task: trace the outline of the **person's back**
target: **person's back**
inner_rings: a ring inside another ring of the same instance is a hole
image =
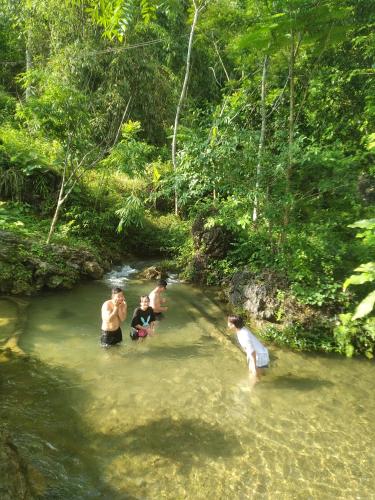
[[[259,367],[267,366],[269,363],[269,356],[267,348],[263,345],[260,341],[247,327],[244,326],[236,332],[238,341],[242,348],[245,352],[251,354],[254,350],[256,354],[256,366]]]
[[[267,349],[253,333],[249,329],[245,327],[243,319],[239,316],[228,316],[228,327],[236,332],[238,341],[241,347],[246,354],[248,363],[249,370],[257,381],[259,379],[263,368],[267,367],[269,363],[269,354]]]
[[[162,305],[162,301],[164,304],[165,300],[165,299],[161,297],[161,294],[165,291],[167,286],[167,282],[164,280],[160,280],[156,288],[150,292],[149,296],[150,300],[150,305],[153,309],[156,315],[160,315],[164,312],[168,310],[168,307]]]

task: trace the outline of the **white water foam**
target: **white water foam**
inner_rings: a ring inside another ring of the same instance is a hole
[[[168,276],[166,280],[168,284],[184,283],[183,282],[183,281],[179,279],[177,274],[172,273],[168,273],[167,272]]]
[[[128,265],[124,265],[115,268],[106,274],[103,279],[106,283],[112,286],[116,286],[123,287],[128,280],[129,282],[129,276],[134,273],[138,272],[138,270]]]

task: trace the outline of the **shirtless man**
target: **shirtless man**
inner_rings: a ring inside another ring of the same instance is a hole
[[[101,311],[102,319],[101,344],[105,346],[117,344],[122,341],[122,332],[120,327],[121,323],[125,320],[127,312],[127,305],[125,301],[124,292],[118,287],[112,289],[112,294],[111,299],[104,302]]]
[[[162,315],[162,313],[168,310],[168,307],[160,305],[163,303],[165,303],[166,299],[161,297],[161,294],[166,291],[167,283],[165,280],[160,280],[156,288],[149,294],[150,302],[150,306],[153,308],[156,318],[160,318]]]

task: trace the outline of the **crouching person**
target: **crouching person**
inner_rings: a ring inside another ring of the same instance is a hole
[[[263,370],[261,369],[268,367],[269,363],[269,354],[267,349],[249,329],[245,327],[242,317],[233,315],[228,317],[228,328],[236,332],[237,338],[240,345],[244,352],[246,352],[249,371],[257,382],[259,381]]]

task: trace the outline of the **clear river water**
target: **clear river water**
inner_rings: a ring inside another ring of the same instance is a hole
[[[352,360],[334,356],[295,353],[270,346],[271,366],[261,383],[252,388],[249,384],[245,356],[227,340],[223,343],[216,335],[226,329],[225,313],[214,292],[183,283],[170,282],[166,294],[170,311],[157,327],[157,334],[141,343],[132,342],[129,337],[130,318],[140,296],[152,289],[153,283],[132,279],[125,268],[107,276],[106,280],[82,284],[70,291],[44,293],[31,299],[26,326],[19,345],[29,356],[0,365],[0,421],[9,421],[18,449],[41,475],[40,498],[45,499],[289,499],[375,499],[375,364],[364,360]],[[108,298],[110,284],[124,285],[129,312],[123,328],[124,338],[122,345],[106,349],[99,346],[100,306]]]

